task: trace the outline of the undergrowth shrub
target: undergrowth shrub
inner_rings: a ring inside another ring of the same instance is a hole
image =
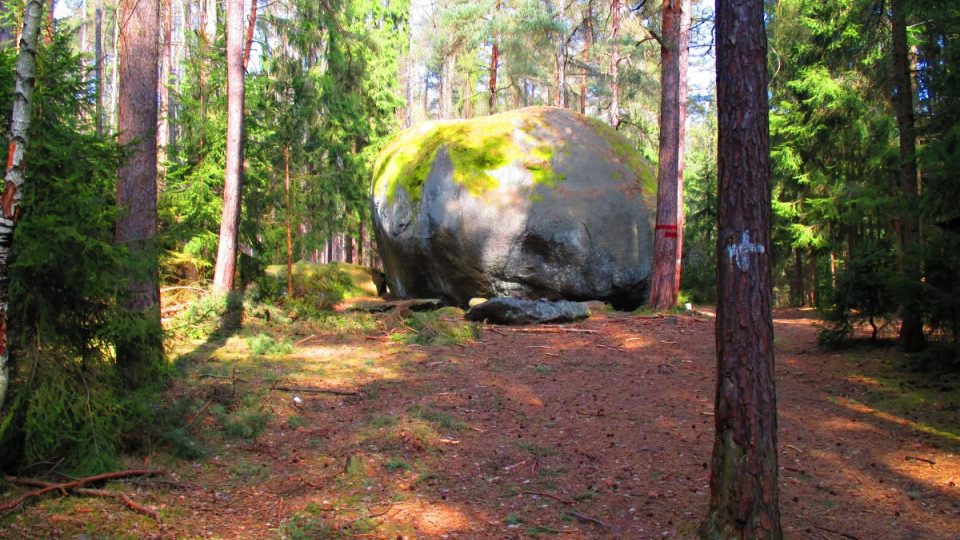
[[[897,312],[897,278],[896,267],[892,250],[886,246],[866,245],[853,252],[836,276],[836,285],[831,292],[829,305],[821,311],[825,327],[819,332],[818,341],[822,346],[837,347],[844,345],[854,333],[858,323],[867,322],[871,328],[871,339],[875,341],[879,335],[880,327]]]
[[[278,340],[267,334],[257,334],[247,338],[246,341],[249,351],[256,355],[280,355],[292,353],[293,348],[292,344],[285,340]]]
[[[456,345],[477,339],[481,336],[480,325],[463,319],[463,311],[457,308],[447,307],[439,310],[427,312],[412,312],[403,324],[413,331],[405,334],[397,334],[403,342],[425,345]]]
[[[0,428],[0,467],[33,465],[46,471],[58,463],[59,471],[77,475],[101,472],[117,465],[119,452],[128,442],[123,436],[131,425],[152,425],[138,415],[149,410],[135,407],[138,398],[120,384],[113,351],[119,337],[134,343],[148,331],[135,315],[121,309],[118,300],[125,293],[125,276],[137,270],[122,247],[114,245],[116,171],[124,155],[113,137],[97,135],[91,123],[94,113],[94,99],[81,58],[71,51],[69,34],[59,34],[38,50],[35,100],[25,184],[22,188],[21,218],[13,240],[8,321],[12,371],[10,392],[3,406]],[[0,89],[13,88],[13,48],[0,49]],[[9,126],[9,107],[0,107],[0,122]],[[1,148],[0,159],[5,157],[6,146]]]

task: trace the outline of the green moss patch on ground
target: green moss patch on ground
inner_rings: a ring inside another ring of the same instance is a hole
[[[376,287],[372,279],[369,269],[361,265],[338,262],[326,264],[299,261],[292,266],[294,280],[300,279],[305,282],[309,282],[315,279],[327,277],[335,273],[343,288],[344,298],[377,296]],[[269,265],[265,271],[267,275],[276,279],[285,281],[287,269],[286,265]]]
[[[552,158],[561,140],[546,126],[543,116],[549,108],[531,110],[513,111],[470,120],[429,122],[401,133],[385,148],[375,164],[373,186],[374,193],[384,193],[390,202],[395,198],[397,187],[402,187],[414,202],[420,199],[422,186],[429,174],[440,148],[446,148],[454,169],[453,180],[466,188],[475,196],[497,186],[497,181],[489,172],[513,163],[518,163],[531,173],[534,183],[552,187],[562,180],[562,176],[553,171]]]

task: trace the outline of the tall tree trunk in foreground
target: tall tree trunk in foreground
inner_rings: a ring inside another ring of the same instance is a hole
[[[620,52],[618,43],[620,27],[620,14],[621,4],[620,0],[612,0],[611,11],[611,31],[610,38],[613,48],[610,67],[611,87],[612,98],[609,113],[609,124],[615,128],[618,128],[620,121],[620,93],[619,74]]]
[[[918,176],[911,68],[908,49],[906,15],[902,0],[891,0],[892,33],[893,91],[892,99],[899,130],[899,152],[900,164],[898,178],[898,189],[904,200],[905,207],[901,214],[899,232],[901,269],[910,286],[901,307],[902,324],[900,330],[900,339],[902,347],[909,352],[915,352],[922,347],[924,340],[919,294],[921,275],[920,259],[916,251],[920,233],[918,207]]]
[[[718,0],[716,12],[717,44],[718,166],[718,300],[716,330],[717,362],[718,367],[715,408],[715,437],[711,473],[711,494],[709,512],[700,530],[703,539],[782,539],[779,512],[776,439],[777,430],[769,254],[771,203],[769,158],[769,136],[766,58],[767,51],[762,0]]]
[[[293,250],[291,224],[290,180],[289,163],[289,145],[284,145],[284,179],[285,201],[285,226],[287,254],[287,290],[288,296],[292,298],[293,292],[292,280],[293,264]]]
[[[236,270],[242,187],[242,173],[243,151],[242,140],[243,128],[244,90],[243,49],[244,43],[243,0],[228,0],[227,6],[226,31],[227,61],[227,128],[225,178],[222,215],[213,285],[215,289],[221,292],[228,292],[233,288]]]
[[[661,309],[668,309],[676,306],[680,283],[684,217],[683,208],[684,133],[687,91],[687,65],[690,19],[690,0],[666,0],[663,5],[662,21],[661,70],[662,88],[660,118],[658,189],[653,265],[650,290],[650,306]]]
[[[144,333],[117,343],[118,362],[128,383],[138,385],[162,354],[158,267],[155,239],[157,230],[157,99],[160,13],[158,0],[123,0],[121,10],[124,22],[121,29],[120,46],[118,121],[119,142],[133,151],[118,172],[117,204],[120,212],[116,225],[116,242],[127,247],[133,264],[128,270],[126,308],[144,318]]]
[[[24,181],[24,163],[28,142],[32,108],[38,35],[43,11],[42,0],[30,0],[26,4],[22,34],[16,67],[15,80],[7,163],[5,174],[0,219],[0,408],[4,402],[9,382],[9,355],[7,323],[10,277],[9,271],[10,257],[14,231],[20,216],[20,189]]]

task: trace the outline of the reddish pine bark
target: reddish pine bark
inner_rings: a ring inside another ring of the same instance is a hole
[[[680,284],[684,217],[683,208],[684,132],[687,91],[687,64],[690,18],[690,0],[666,0],[663,5],[661,54],[662,58],[658,188],[657,203],[657,223],[655,229],[653,266],[650,291],[650,305],[660,309],[669,309],[676,305]]]
[[[285,219],[287,258],[287,290],[288,296],[292,298],[293,292],[292,278],[293,266],[293,249],[292,244],[290,191],[289,146],[284,146],[284,178],[285,200]]]
[[[258,4],[257,0],[251,0],[251,5],[246,36],[246,42],[244,50],[243,64],[244,70],[248,69],[257,18],[257,14]]]
[[[618,43],[620,27],[620,14],[621,4],[620,0],[612,0],[611,9],[611,34],[610,39],[613,44],[610,69],[612,98],[609,113],[609,124],[615,128],[618,128],[620,121],[620,95],[619,74],[620,52]]]
[[[718,369],[715,408],[715,437],[711,473],[711,494],[709,512],[701,528],[701,537],[712,539],[782,539],[779,512],[776,440],[777,428],[769,254],[771,214],[768,107],[766,61],[767,45],[764,29],[763,0],[718,0],[716,16],[717,40],[718,174],[718,294],[716,336]]]
[[[593,23],[592,0],[589,0],[587,7],[587,11],[585,15],[584,26],[585,31],[584,40],[584,68],[581,74],[580,83],[579,110],[580,114],[586,114],[587,91],[587,67],[590,61],[593,33]]]
[[[120,34],[118,112],[119,143],[131,149],[130,157],[118,171],[117,203],[120,213],[116,225],[115,242],[127,247],[134,265],[128,272],[128,296],[124,303],[128,309],[143,316],[153,331],[149,336],[130,336],[130,341],[117,343],[118,362],[128,382],[138,384],[162,351],[157,253],[154,243],[157,231],[157,97],[160,23],[159,2],[144,2],[136,0],[122,0],[121,11],[124,21]]]
[[[489,80],[488,89],[489,87],[489,113],[493,114],[496,109],[497,75],[499,60],[499,48],[497,42],[497,36],[494,34],[491,52],[491,58]],[[495,12],[499,12],[501,7],[501,1],[497,0],[495,7]]]
[[[920,240],[920,231],[918,213],[918,170],[916,152],[915,117],[913,105],[912,73],[907,42],[907,26],[903,0],[891,0],[892,33],[891,38],[893,69],[892,99],[899,130],[899,152],[900,164],[898,178],[898,190],[907,203],[907,209],[900,217],[899,237],[901,270],[913,289],[919,289],[922,271],[916,251],[916,247]],[[901,308],[900,342],[902,347],[909,352],[916,352],[922,348],[924,341],[923,326],[919,302],[919,294],[907,294]]]
[[[242,189],[242,173],[243,151],[242,140],[243,128],[244,90],[243,48],[244,43],[243,0],[228,0],[227,7],[226,45],[227,49],[227,132],[225,164],[224,204],[222,214],[217,258],[213,286],[216,291],[225,292],[233,290],[236,272]]]

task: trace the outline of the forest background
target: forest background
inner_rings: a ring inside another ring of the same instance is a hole
[[[238,283],[268,288],[262,268],[288,259],[377,265],[370,234],[368,199],[370,168],[380,148],[401,128],[429,119],[466,118],[525,106],[548,105],[575,109],[613,124],[652,163],[659,157],[660,3],[530,0],[437,1],[433,4],[366,0],[245,2],[245,92],[243,182]],[[824,345],[844,345],[860,321],[871,325],[873,338],[896,337],[900,314],[909,309],[924,324],[921,339],[906,344],[917,367],[935,372],[960,369],[960,170],[960,45],[960,7],[950,0],[909,0],[897,6],[874,0],[783,0],[767,3],[774,217],[771,256],[776,304],[819,307],[826,321]],[[117,368],[116,344],[150,332],[123,301],[141,262],[116,241],[118,169],[132,151],[117,139],[119,45],[128,29],[118,1],[62,1],[48,5],[41,30],[28,163],[10,273],[11,389],[3,403],[3,463],[37,464],[60,459],[77,474],[114,468],[121,449],[139,446],[164,407],[156,392],[164,377],[130,388]],[[167,286],[202,286],[212,281],[220,236],[227,140],[225,6],[211,0],[167,0],[161,6],[157,141],[160,281]],[[694,89],[687,104],[682,301],[710,303],[716,299],[716,107],[709,73],[713,47],[711,5],[695,4],[691,51]],[[912,97],[910,124],[915,131],[916,182],[903,182],[902,120],[894,87],[894,14],[906,16]],[[22,4],[7,1],[1,7],[0,96],[11,104]],[[221,299],[195,309],[226,310],[230,300]],[[0,122],[10,125],[10,107],[1,107]]]

